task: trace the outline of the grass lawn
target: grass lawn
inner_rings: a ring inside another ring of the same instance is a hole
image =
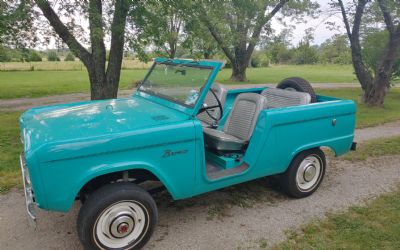
[[[357,111],[356,118],[357,128],[369,127],[374,126],[388,122],[393,121],[400,120],[400,89],[396,88],[391,90],[388,94],[385,99],[385,108],[375,108],[360,104],[357,104]],[[361,92],[361,89],[344,88],[342,89],[320,89],[316,90],[317,94],[332,96],[347,99],[351,99],[358,103],[358,99]]]
[[[0,99],[8,99],[22,97],[38,97],[52,95],[72,93],[85,92],[89,93],[90,89],[89,90],[88,76],[86,71],[16,71],[12,72],[0,72]],[[120,88],[125,89],[132,87],[135,81],[142,78],[148,70],[123,70],[121,75]]]
[[[0,113],[0,193],[5,191],[12,187],[17,186],[22,186],[20,170],[19,163],[19,155],[22,149],[22,146],[19,139],[19,134],[18,119],[21,113],[19,112],[13,112],[11,113]]]
[[[80,70],[76,71],[16,71],[0,72],[0,99],[6,99],[22,97],[36,97],[59,94],[83,92],[89,92],[88,76],[85,70]],[[315,83],[343,83],[356,82],[351,65],[282,65],[280,66],[273,66],[266,68],[249,68],[247,73],[250,83],[277,83],[283,79],[292,76],[299,76]],[[139,69],[134,70],[122,70],[120,85],[121,89],[131,88],[134,82],[143,78],[147,70]],[[228,81],[231,73],[231,69],[223,69],[216,80],[226,84],[239,84]]]
[[[48,61],[44,60],[39,62],[4,62],[0,63],[0,71],[64,71],[81,70],[86,69],[82,62],[78,60],[72,61]],[[150,67],[152,63],[144,63],[137,60],[124,59],[122,62],[122,69],[144,69]]]
[[[288,240],[284,243],[274,247],[273,249],[400,249],[400,190],[391,194],[381,196],[373,201],[365,207],[354,207],[345,212],[339,214],[329,215],[327,219],[314,221],[302,227],[301,232],[297,232],[293,231],[288,234]]]
[[[356,151],[352,151],[340,158],[347,160],[354,161],[360,161],[365,160],[369,157],[373,157],[387,155],[393,155],[400,154],[400,137],[394,137],[390,138],[379,139],[368,141],[364,143],[360,144]]]

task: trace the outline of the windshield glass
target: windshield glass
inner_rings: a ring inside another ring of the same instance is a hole
[[[194,107],[201,93],[202,87],[206,83],[212,72],[213,68],[201,66],[194,64],[176,64],[168,62],[169,63],[155,63],[150,73],[139,87],[139,91],[145,92],[149,94],[161,97],[190,108]]]

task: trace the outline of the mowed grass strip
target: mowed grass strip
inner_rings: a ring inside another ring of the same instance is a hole
[[[19,132],[18,119],[21,114],[20,112],[13,112],[9,113],[0,113],[0,193],[1,193],[15,186],[22,186],[20,169],[19,162],[19,155],[22,150],[22,146],[20,140]]]
[[[288,241],[273,247],[272,249],[332,249],[400,249],[400,190],[393,193],[381,196],[373,201],[365,207],[351,207],[348,211],[341,213],[328,215],[327,219],[316,220],[303,226],[300,231],[292,231],[288,232]]]
[[[387,138],[371,140],[358,145],[357,150],[349,153],[343,156],[342,159],[353,161],[361,161],[365,160],[370,157],[374,157],[390,155],[395,155],[400,154],[400,136],[398,137]]]
[[[85,92],[89,92],[89,82],[86,70],[79,70],[77,71],[22,71],[0,72],[0,99],[7,99],[25,97],[39,97],[51,95],[62,94]],[[348,65],[281,65],[279,66],[273,66],[266,68],[248,68],[247,75],[250,83],[256,84],[261,83],[277,83],[285,78],[293,76],[299,76],[315,83],[342,83],[357,82],[353,73],[352,66]],[[120,89],[125,89],[132,88],[135,82],[144,78],[148,69],[138,69],[134,70],[121,70]],[[229,80],[231,73],[231,69],[224,69],[218,74],[217,81],[226,84],[244,84],[246,83],[230,82]]]

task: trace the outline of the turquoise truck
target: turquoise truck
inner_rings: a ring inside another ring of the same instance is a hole
[[[23,113],[20,118],[21,138],[24,148],[20,158],[28,216],[36,221],[35,208],[61,212],[68,212],[76,200],[83,202],[77,220],[78,236],[86,249],[138,249],[145,245],[150,238],[157,224],[158,213],[152,194],[165,190],[176,200],[190,197],[266,176],[277,176],[285,192],[292,197],[301,198],[312,194],[320,185],[326,169],[326,159],[321,147],[330,148],[337,157],[355,148],[354,135],[356,106],[353,101],[317,95],[307,81],[298,77],[286,78],[275,88],[228,89],[214,81],[223,64],[217,61],[172,59],[157,58],[147,74],[131,97],[126,98],[83,102],[33,108]]]

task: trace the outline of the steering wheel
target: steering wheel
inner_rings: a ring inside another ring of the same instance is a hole
[[[208,116],[212,119],[217,123],[223,116],[223,108],[221,103],[219,99],[213,90],[210,87],[210,91],[214,97],[217,102],[217,105],[210,106],[204,107],[202,107],[199,111],[199,113],[206,112]],[[218,108],[220,112],[219,113],[219,117],[214,117],[209,111],[209,110],[217,108]]]

